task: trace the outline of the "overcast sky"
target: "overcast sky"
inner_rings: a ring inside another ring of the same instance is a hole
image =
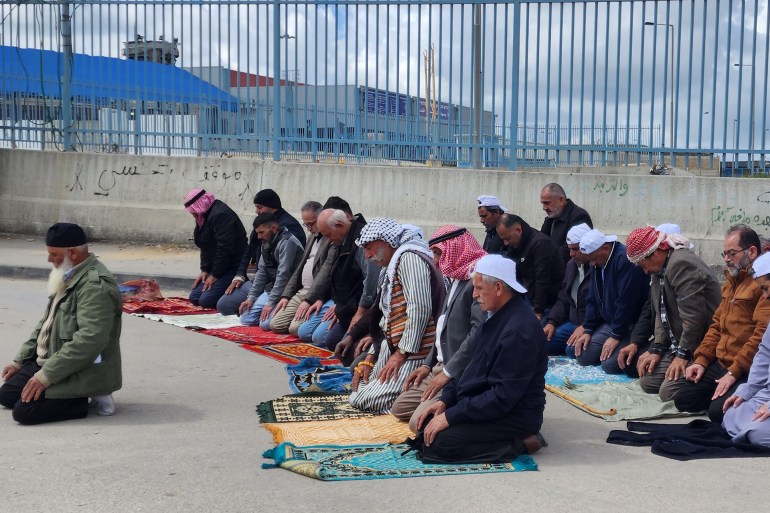
[[[677,146],[710,147],[713,133],[714,148],[732,148],[736,135],[741,148],[748,147],[751,122],[751,79],[754,74],[755,147],[770,147],[770,124],[763,113],[767,112],[768,1],[695,0],[690,2],[535,3],[521,5],[519,72],[514,74],[513,6],[509,5],[486,5],[483,20],[483,107],[496,113],[498,123],[510,125],[513,99],[511,82],[518,75],[518,122],[529,127],[528,137],[554,141],[557,127],[561,127],[561,142],[615,141],[613,127],[618,126],[617,142],[635,144],[638,136],[635,127],[656,127],[657,139],[665,129],[665,145],[669,143],[671,84],[671,41],[673,45],[675,136]],[[288,43],[288,68],[299,72],[299,80],[305,83],[362,85],[420,96],[425,94],[423,53],[434,44],[437,92],[442,101],[472,106],[472,5],[417,6],[293,5],[281,8],[281,25],[275,29],[272,6],[253,3],[247,5],[121,6],[77,6],[74,11],[73,26],[75,52],[120,57],[121,43],[134,37],[134,30],[148,38],[179,38],[181,54],[180,66],[216,65],[266,75],[274,75],[273,35],[293,36],[280,41],[280,66],[284,69]],[[5,44],[58,50],[57,25],[59,6],[14,6],[0,5],[0,41]],[[593,127],[597,130],[567,133],[568,127]],[[756,35],[756,60],[752,59]],[[626,127],[633,127],[627,140]],[[645,26],[645,21],[662,24]]]

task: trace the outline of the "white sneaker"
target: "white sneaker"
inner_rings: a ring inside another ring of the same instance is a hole
[[[107,395],[96,396],[92,397],[90,402],[89,407],[97,409],[96,413],[100,416],[112,416],[115,412],[115,404],[113,398],[111,394]]]

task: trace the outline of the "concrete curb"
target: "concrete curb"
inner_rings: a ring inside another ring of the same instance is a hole
[[[119,283],[142,278],[153,279],[160,285],[161,289],[185,290],[190,288],[194,278],[177,276],[168,276],[149,274],[144,274],[140,275],[127,273],[113,272],[114,275]],[[7,265],[0,265],[0,277],[5,277],[23,279],[29,279],[44,280],[48,278],[50,272],[50,268],[19,266]]]

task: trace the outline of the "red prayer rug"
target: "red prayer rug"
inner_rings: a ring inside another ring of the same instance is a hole
[[[277,334],[270,331],[263,330],[258,326],[237,326],[235,327],[199,330],[200,333],[224,339],[243,344],[264,346],[269,345],[293,343],[301,342],[298,337],[288,334]]]
[[[216,313],[216,309],[211,309],[193,305],[187,298],[175,297],[171,297],[154,301],[134,302],[127,302],[123,304],[123,312],[130,314],[155,314],[176,315],[199,314],[205,314]]]
[[[325,365],[341,365],[341,362],[335,358],[332,352],[315,346],[311,344],[299,343],[287,343],[283,344],[262,346],[256,345],[240,345],[245,349],[270,358],[289,364],[297,364],[302,358],[311,357],[316,357],[320,358],[321,363]]]

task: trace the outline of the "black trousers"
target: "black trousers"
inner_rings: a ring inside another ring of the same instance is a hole
[[[538,429],[521,425],[513,416],[492,421],[475,423],[463,423],[452,426],[438,433],[432,444],[422,448],[421,460],[425,463],[508,463],[527,451],[522,439],[538,431]]]
[[[724,415],[722,409],[725,401],[732,396],[739,385],[746,382],[746,378],[740,379],[722,396],[712,401],[711,399],[717,386],[715,381],[721,378],[727,373],[727,369],[722,366],[715,360],[706,369],[700,381],[696,383],[688,381],[677,391],[674,397],[674,402],[677,409],[686,412],[700,412],[708,409],[708,415],[711,421],[721,424]]]
[[[88,409],[88,398],[60,399],[46,399],[44,391],[38,400],[24,403],[20,400],[21,392],[26,384],[40,368],[33,360],[24,364],[21,369],[0,387],[0,405],[12,409],[13,419],[21,424],[29,425],[82,418],[87,417]]]

